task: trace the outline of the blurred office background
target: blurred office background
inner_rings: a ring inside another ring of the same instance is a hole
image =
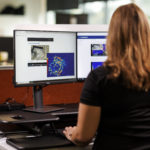
[[[7,60],[6,58],[8,57],[8,62],[13,63],[13,30],[16,25],[25,24],[109,24],[110,19],[114,11],[118,6],[129,3],[133,2],[140,6],[148,17],[150,20],[150,13],[149,9],[150,5],[150,0],[0,0],[0,64],[6,65],[5,64],[7,63],[3,63]],[[8,56],[7,55],[5,52],[8,52]]]

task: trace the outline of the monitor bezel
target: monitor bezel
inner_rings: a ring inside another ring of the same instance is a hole
[[[13,46],[14,62],[14,72],[13,83],[15,87],[36,86],[42,86],[54,84],[59,84],[68,83],[77,82],[77,32],[73,31],[64,31],[48,30],[29,30],[19,29],[15,29],[13,32]],[[75,59],[76,58],[75,66],[76,76],[73,78],[66,79],[50,80],[32,81],[34,82],[32,83],[33,82],[28,83],[24,83],[20,84],[17,82],[16,81],[16,52],[15,47],[16,47],[15,43],[16,39],[15,37],[16,33],[17,32],[20,31],[29,31],[33,32],[31,31],[36,32],[54,32],[69,33],[75,33],[76,39],[75,43],[76,41],[75,47],[76,45],[75,49],[76,55]]]

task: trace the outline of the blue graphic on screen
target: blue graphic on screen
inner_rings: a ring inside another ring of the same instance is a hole
[[[92,56],[97,56],[106,55],[106,45],[104,44],[92,44],[91,46]]]
[[[47,53],[47,77],[52,77],[63,76],[67,76],[74,75],[74,53]]]
[[[91,69],[93,70],[103,65],[103,62],[91,62]]]

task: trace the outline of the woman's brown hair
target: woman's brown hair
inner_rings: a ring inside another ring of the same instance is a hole
[[[108,58],[104,64],[104,66],[108,67],[111,71],[109,75],[109,78],[114,78],[114,79],[120,76],[120,74],[123,78],[124,84],[129,88],[133,88],[139,90],[148,90],[150,87],[150,29],[148,21],[145,15],[141,9],[136,5],[132,3],[130,4],[124,5],[120,7],[115,11],[113,15],[109,26],[109,30],[107,39],[107,43],[106,45]]]

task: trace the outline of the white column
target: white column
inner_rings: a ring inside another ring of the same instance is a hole
[[[40,0],[40,4],[41,8],[40,9],[42,10],[39,10],[40,14],[39,15],[38,23],[41,24],[45,24],[46,23],[46,19],[47,5],[47,0]]]

